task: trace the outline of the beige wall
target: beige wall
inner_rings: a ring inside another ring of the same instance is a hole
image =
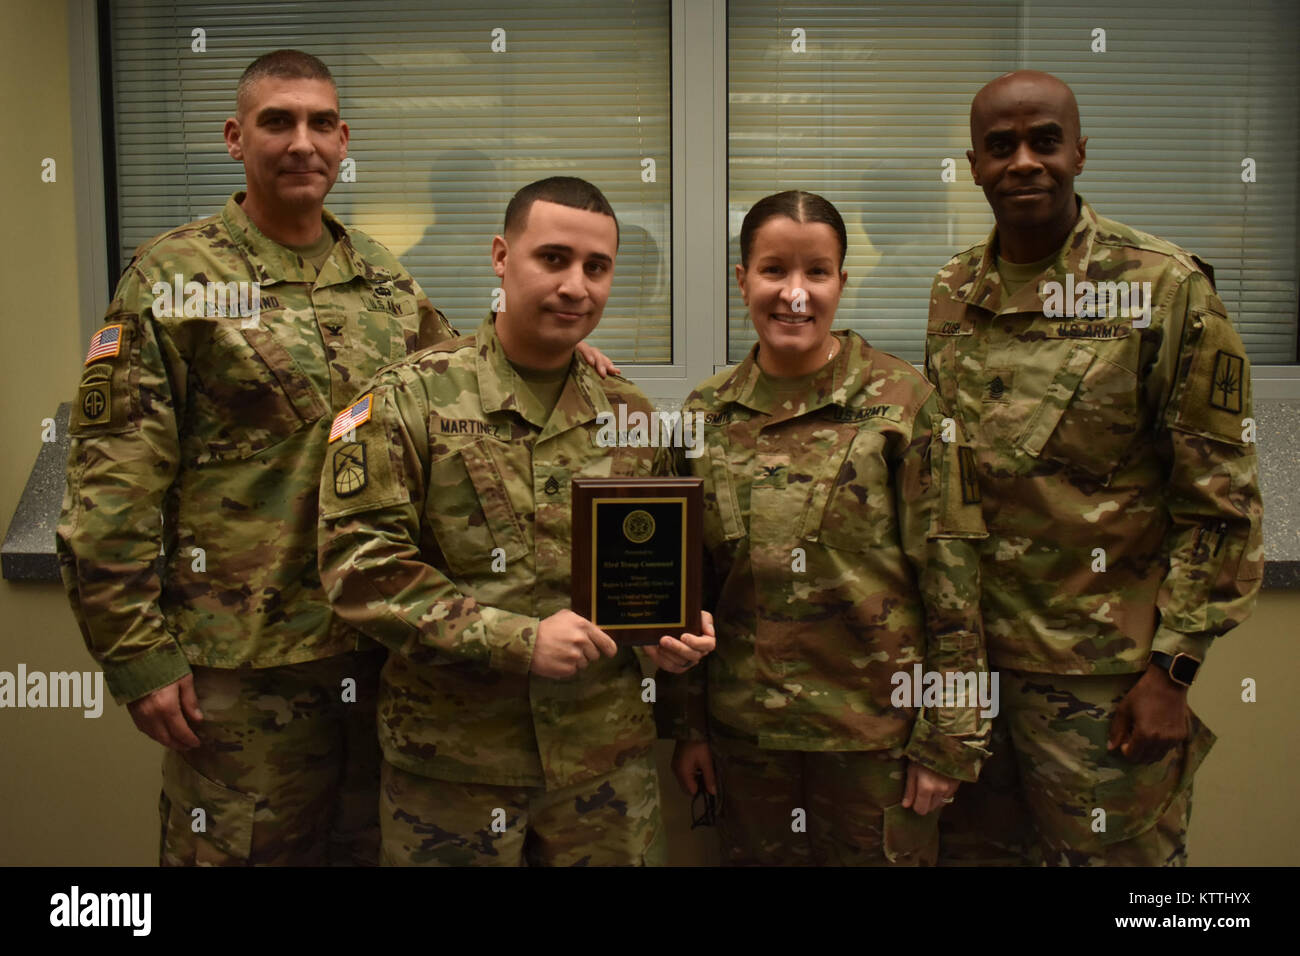
[[[8,134],[0,159],[6,229],[0,236],[0,285],[10,292],[0,302],[0,390],[5,414],[0,419],[0,521],[8,523],[40,445],[40,422],[73,393],[82,348],[75,305],[77,282],[68,69],[67,25],[63,6],[44,0],[8,0],[5,31],[0,32],[0,102]],[[1300,659],[1295,642],[1300,613],[1300,593],[1266,593],[1255,616],[1216,649],[1192,695],[1193,704],[1221,739],[1198,776],[1190,853],[1195,864],[1300,864],[1300,818],[1291,806],[1300,784],[1300,744],[1291,693],[1300,686]],[[0,710],[0,864],[149,864],[157,860],[158,747],[135,731],[125,710],[109,703],[99,720],[66,710]],[[41,672],[92,668],[58,585],[0,583],[0,670],[14,671],[20,661]],[[689,833],[686,802],[667,773],[666,752],[660,753],[673,862],[713,860],[707,832]],[[57,159],[58,181],[51,185],[40,182],[40,161],[48,156]],[[1241,702],[1241,680],[1249,676],[1258,682],[1258,703]]]

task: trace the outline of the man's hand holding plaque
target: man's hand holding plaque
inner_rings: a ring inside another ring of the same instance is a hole
[[[565,608],[540,622],[531,665],[532,672],[540,676],[556,679],[570,678],[603,655],[614,656],[619,648],[612,638],[589,621],[572,611]],[[702,660],[716,645],[712,616],[706,611],[702,611],[702,634],[696,635],[684,633],[677,637],[663,635],[658,645],[645,645],[643,649],[657,667],[673,673],[683,673]]]
[[[681,639],[688,635],[701,640],[705,635],[701,605],[702,559],[702,481],[695,477],[573,478],[572,609],[620,645],[645,645],[658,647],[657,661],[666,661],[668,670],[679,664],[684,670],[697,661],[701,649]],[[665,634],[675,639],[670,644],[662,643]]]

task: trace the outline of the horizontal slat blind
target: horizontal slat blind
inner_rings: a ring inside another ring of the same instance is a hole
[[[522,184],[551,175],[577,175],[602,188],[619,216],[621,240],[610,301],[592,341],[620,362],[664,364],[672,361],[670,306],[670,0],[612,0],[594,7],[555,0],[520,2],[419,2],[415,0],[328,0],[263,3],[115,0],[111,17],[120,235],[124,266],[136,245],[169,228],[215,212],[243,181],[243,167],[228,157],[220,134],[241,72],[258,54],[286,46],[318,55],[336,75],[343,117],[351,126],[356,182],[337,181],[326,202],[331,211],[383,242],[398,256],[459,330],[472,331],[488,311],[495,279],[488,254],[509,198]],[[206,53],[191,51],[193,29],[205,30]],[[492,51],[493,29],[504,30],[505,52]],[[643,159],[654,160],[654,181],[643,176]]]
[[[749,0],[729,3],[729,262],[738,262],[739,223],[754,200],[781,189],[800,188],[823,194],[838,206],[849,229],[848,283],[835,324],[858,330],[877,346],[916,362],[921,358],[930,281],[949,256],[986,236],[993,218],[967,166],[969,100],[984,83],[1009,70],[1028,67],[1053,73],[1072,85],[1080,104],[1089,160],[1075,187],[1102,214],[1181,245],[1214,265],[1219,289],[1256,364],[1285,364],[1297,360],[1297,49],[1300,44],[1300,14],[1292,3],[1245,0],[1231,4],[1194,0],[1173,3],[1053,0],[1025,2],[790,2]],[[728,298],[728,360],[739,361],[755,338],[732,278]],[[1256,183],[1242,183],[1242,159],[1255,159]],[[942,182],[943,160],[955,160],[956,183]],[[1105,31],[1106,52],[1092,52],[1097,27]],[[795,52],[795,29],[804,30],[805,51]]]

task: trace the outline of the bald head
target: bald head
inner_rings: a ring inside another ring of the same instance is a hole
[[[1059,78],[1047,73],[1031,70],[1019,70],[999,76],[979,90],[971,103],[970,124],[973,147],[977,140],[999,115],[1032,105],[1043,105],[1055,112],[1067,123],[1069,132],[1078,140],[1081,136],[1081,125],[1077,102],[1071,88]]]
[[[972,103],[970,117],[972,149],[967,151],[974,182],[983,189],[998,224],[1001,255],[1013,262],[1035,262],[1054,251],[1062,243],[1078,217],[1073,182],[1084,170],[1087,140],[1081,134],[1078,107],[1071,89],[1058,78],[1038,71],[1018,71],[998,77],[979,90]]]

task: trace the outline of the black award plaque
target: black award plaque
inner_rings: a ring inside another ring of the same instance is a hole
[[[572,550],[572,609],[601,628],[621,645],[657,643],[661,636],[701,633],[702,480],[698,478],[574,478],[572,484],[573,529]]]

